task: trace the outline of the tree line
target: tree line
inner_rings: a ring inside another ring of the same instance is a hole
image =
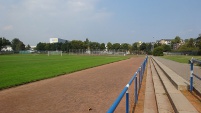
[[[170,45],[168,45],[157,43],[144,43],[134,42],[133,44],[123,43],[114,43],[108,42],[107,44],[103,43],[95,42],[90,42],[88,38],[84,41],[78,40],[67,41],[64,43],[45,43],[39,42],[36,47],[35,49],[38,51],[54,51],[59,50],[57,51],[62,51],[66,52],[73,49],[76,50],[80,49],[85,50],[98,50],[102,51],[106,50],[106,46],[107,48],[107,50],[122,50],[129,51],[132,53],[137,53],[141,52],[148,54],[152,54],[152,52],[157,51],[155,52],[162,51],[160,52],[179,51],[179,52],[186,51],[199,51],[199,54],[201,54],[201,34],[199,34],[197,38],[193,38],[185,39],[184,41],[185,43],[180,45],[180,47],[175,50],[173,49],[175,44],[180,44],[181,42],[181,38],[178,36],[177,36],[172,40]],[[15,38],[11,41],[10,41],[4,37],[0,37],[0,50],[4,47],[8,45],[9,45],[12,47],[13,51],[17,51],[28,50],[31,48],[30,45],[25,46],[25,45],[22,41],[17,38]]]
[[[98,50],[103,51],[107,49],[108,51],[112,50],[119,51],[117,50],[132,51],[138,52],[140,51],[144,51],[145,53],[147,52],[151,52],[151,47],[152,47],[151,43],[142,43],[141,45],[137,42],[133,43],[132,45],[127,43],[113,43],[109,42],[106,44],[104,43],[92,42],[87,39],[85,41],[77,40],[67,41],[64,43],[45,43],[39,42],[36,47],[36,50],[41,51],[57,51],[55,50],[67,52],[70,50]]]
[[[28,44],[26,48],[25,45],[25,44],[17,38],[15,38],[11,41],[10,41],[4,37],[0,37],[0,50],[5,47],[7,46],[11,46],[13,50],[14,51],[29,50],[30,48],[30,47]]]
[[[154,44],[153,56],[154,55],[160,56],[163,55],[163,52],[174,52],[189,53],[195,52],[197,55],[201,55],[201,33],[200,35],[199,33],[198,38],[193,38],[185,39],[182,43],[182,39],[178,36],[176,36],[172,41],[171,39],[171,44],[168,46],[166,45],[162,45],[158,43]],[[178,45],[178,49],[177,47]]]

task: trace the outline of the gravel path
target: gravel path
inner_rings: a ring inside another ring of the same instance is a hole
[[[179,63],[177,62],[166,59],[159,57],[155,57],[156,59],[168,67],[179,75],[183,78],[189,82],[190,76],[190,64]],[[195,77],[194,78],[194,86],[201,94],[201,81]],[[201,78],[201,67],[195,66],[194,67],[194,72],[195,74],[200,76]]]
[[[138,58],[133,58],[126,60],[97,67],[65,75],[57,77],[28,84],[17,87],[4,90],[0,91],[0,113],[89,113],[87,112],[94,113],[102,113],[106,112],[111,105],[131,78],[140,65],[144,59],[144,57],[136,57]],[[120,113],[125,111],[125,99],[122,100],[124,101],[120,103],[116,111]],[[90,107],[92,110],[88,111]]]

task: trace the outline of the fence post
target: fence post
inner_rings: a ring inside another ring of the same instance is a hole
[[[144,76],[145,68],[145,60],[143,63],[143,74]]]
[[[126,95],[126,113],[129,113],[129,92],[127,88]],[[129,87],[129,85],[128,83],[126,87],[130,88]]]
[[[141,64],[140,71],[140,81],[138,82],[141,84],[139,84],[141,88],[142,77],[143,73],[143,68]]]
[[[193,90],[193,57],[190,62],[191,62],[190,71],[191,69],[190,76],[190,92],[194,91]]]
[[[136,75],[135,82],[135,103],[136,105],[138,100],[138,96],[137,83],[137,77]]]
[[[141,68],[139,66],[139,70],[138,74],[139,78],[138,76],[139,82],[138,83],[140,87],[140,85],[141,73]],[[136,76],[136,78],[137,78],[137,77]]]

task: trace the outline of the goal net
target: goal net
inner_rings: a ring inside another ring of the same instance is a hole
[[[62,51],[48,51],[48,56],[53,55],[58,55],[62,56]]]

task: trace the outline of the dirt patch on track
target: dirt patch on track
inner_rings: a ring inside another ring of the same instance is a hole
[[[196,109],[199,113],[201,113],[201,94],[197,93],[193,91],[192,93],[188,91],[181,91],[182,93],[189,101]]]
[[[86,113],[90,112],[95,113],[102,113],[106,112],[111,105],[131,78],[140,65],[144,59],[144,57],[136,57],[138,58],[133,58],[126,60],[97,67],[57,77],[28,84],[13,88],[8,89],[6,90],[0,91],[0,113],[61,113]],[[125,99],[124,98],[115,112],[125,112]]]

